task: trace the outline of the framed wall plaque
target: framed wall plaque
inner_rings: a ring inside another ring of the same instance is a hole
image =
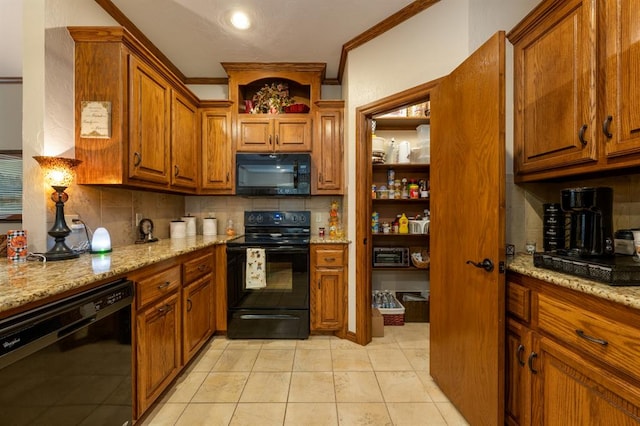
[[[81,101],[81,127],[80,136],[84,138],[111,138],[111,102],[107,101]]]

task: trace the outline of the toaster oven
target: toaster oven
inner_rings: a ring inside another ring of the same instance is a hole
[[[373,247],[373,267],[410,267],[410,256],[408,247]]]

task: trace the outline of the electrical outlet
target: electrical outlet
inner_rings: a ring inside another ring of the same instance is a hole
[[[79,215],[77,214],[68,214],[64,215],[65,222],[68,224],[72,224],[74,220],[78,220],[79,219]]]
[[[143,219],[143,215],[139,213],[136,213],[135,216],[135,222],[134,226],[136,226],[137,227],[142,219]]]
[[[322,223],[322,215],[319,213],[318,213],[315,215],[316,219],[316,223]]]

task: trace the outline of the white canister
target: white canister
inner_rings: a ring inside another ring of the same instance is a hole
[[[178,221],[172,221],[170,224],[170,238],[185,238],[186,236],[186,222],[180,220]]]
[[[208,217],[203,219],[203,235],[206,236],[210,236],[217,235],[217,219]]]
[[[196,234],[196,218],[193,216],[185,216],[180,219],[186,223],[186,236],[195,236]]]

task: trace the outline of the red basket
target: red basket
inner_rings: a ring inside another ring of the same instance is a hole
[[[405,307],[394,297],[396,296],[391,295],[393,298],[398,308],[378,308],[382,315],[384,321],[384,325],[399,326],[403,326],[405,321]]]
[[[384,325],[395,326],[403,326],[404,322],[405,314],[383,314]]]
[[[310,111],[310,107],[304,104],[294,104],[284,108],[285,113],[306,113]]]

